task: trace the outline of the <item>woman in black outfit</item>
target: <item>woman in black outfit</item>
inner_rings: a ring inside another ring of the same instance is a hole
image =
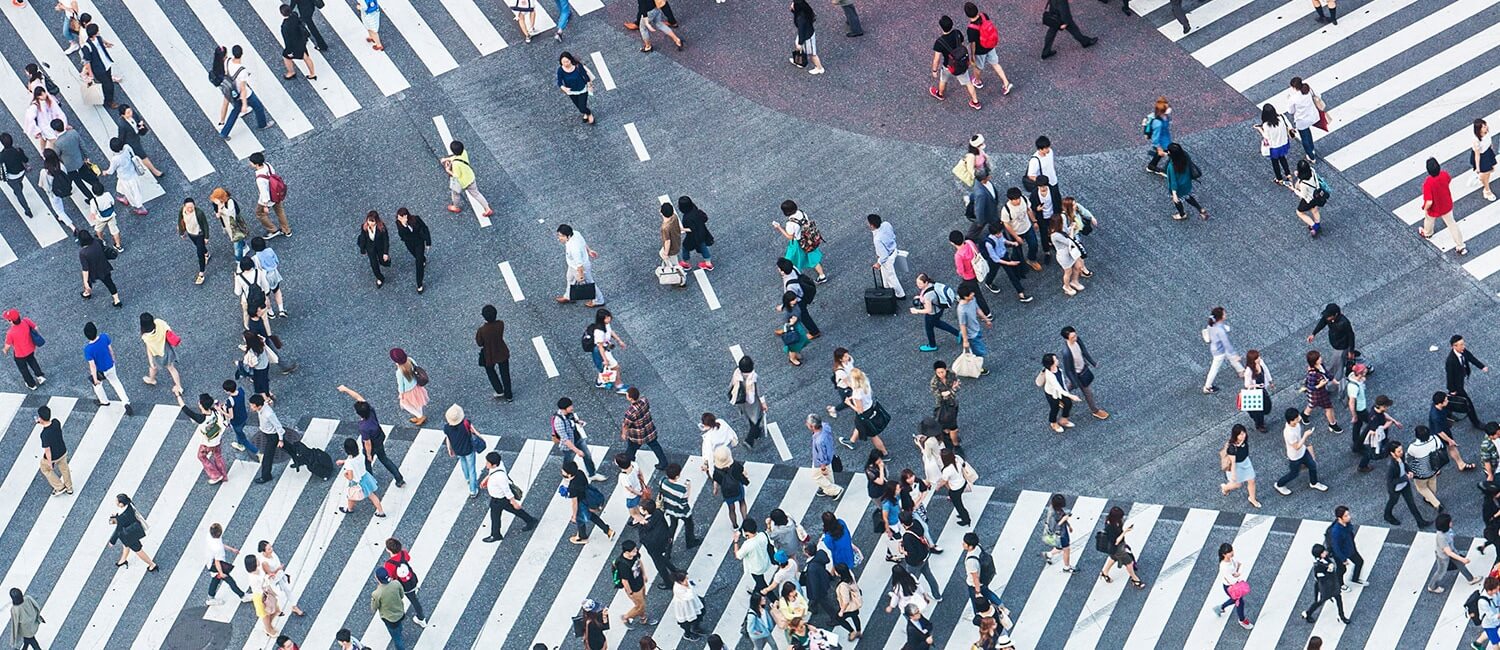
[[[118,543],[122,545],[120,560],[115,563],[117,567],[128,566],[128,557],[131,551],[146,562],[148,572],[156,571],[158,566],[143,549],[142,540],[146,534],[145,525],[138,515],[129,496],[122,493],[116,496],[116,504],[121,510],[110,518],[110,522],[116,527],[108,543],[112,546]]]
[[[179,220],[177,226],[180,237],[187,239],[195,246],[195,259],[198,266],[198,272],[194,283],[200,285],[204,282],[207,263],[210,256],[207,246],[209,232],[208,219],[206,213],[198,211],[194,200],[190,197],[185,199],[179,214]]]
[[[384,278],[380,266],[390,266],[389,247],[389,236],[385,225],[377,212],[372,210],[368,214],[360,230],[357,240],[358,253],[367,257],[371,269],[375,277],[377,288],[383,286]]]
[[[423,220],[418,216],[410,213],[407,208],[402,207],[397,210],[398,236],[414,259],[417,289],[417,293],[422,293],[424,289],[424,282],[427,250],[431,248],[431,238],[429,229]]]
[[[607,650],[606,625],[604,618],[607,609],[602,609],[597,602],[590,600],[584,606],[580,613],[580,623],[583,633],[584,649],[589,650]]]
[[[1106,517],[1102,533],[1107,542],[1109,556],[1099,576],[1106,582],[1113,582],[1109,574],[1112,566],[1118,564],[1126,569],[1132,586],[1140,590],[1146,586],[1136,572],[1136,558],[1124,535],[1134,527],[1125,525],[1124,520],[1125,514],[1122,508],[1115,506],[1110,509]]]
[[[123,306],[118,289],[112,278],[112,266],[109,261],[109,257],[102,243],[85,229],[79,229],[74,232],[75,238],[80,248],[79,257],[82,273],[83,289],[80,294],[83,299],[92,298],[91,288],[94,281],[101,282],[109,290],[114,306],[118,308]]]
[[[143,145],[141,137],[149,131],[149,127],[138,116],[130,105],[120,102],[118,109],[120,120],[118,131],[118,136],[132,151],[153,176],[159,178],[164,175],[159,169],[155,167]]]
[[[680,266],[685,269],[691,268],[690,258],[693,253],[698,253],[704,260],[697,265],[700,269],[711,271],[714,267],[711,261],[710,247],[714,244],[714,238],[707,226],[708,217],[705,212],[698,208],[689,196],[681,196],[678,201],[678,207],[683,235]]]

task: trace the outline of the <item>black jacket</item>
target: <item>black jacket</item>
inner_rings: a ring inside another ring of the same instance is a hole
[[[1410,483],[1406,474],[1408,468],[1404,460],[1399,460],[1393,457],[1388,466],[1386,481],[1388,492],[1395,493],[1400,492],[1410,487]]]
[[[1071,386],[1082,388],[1084,384],[1080,375],[1075,370],[1075,362],[1071,348],[1065,343],[1059,356],[1065,376]],[[1079,336],[1077,343],[1086,367],[1097,365],[1092,358],[1085,344]]]
[[[658,511],[651,516],[641,527],[639,531],[639,537],[641,544],[651,551],[660,552],[670,549],[671,541],[670,531],[664,514]]]
[[[389,253],[389,241],[388,230],[378,228],[373,239],[366,236],[366,230],[362,227],[358,231],[357,240],[358,252],[366,256],[378,258]]]
[[[1330,344],[1334,349],[1346,351],[1354,349],[1355,345],[1355,334],[1350,321],[1339,311],[1333,317],[1333,321],[1329,322],[1328,317],[1320,318],[1311,334],[1316,335],[1326,327],[1329,331],[1328,338]]]
[[[906,625],[907,639],[901,650],[919,650],[933,647],[925,640],[932,633],[933,627],[930,621],[926,617],[921,617],[915,621],[906,617]]]
[[[832,576],[829,572],[828,566],[831,561],[826,552],[820,549],[807,564],[803,571],[802,582],[806,588],[809,601],[813,603],[819,603],[824,601],[832,591]]]
[[[1463,391],[1466,378],[1470,375],[1473,365],[1485,370],[1487,366],[1466,349],[1461,355],[1451,350],[1445,362],[1446,388],[1451,393]]]
[[[397,226],[399,237],[409,252],[414,256],[421,256],[425,254],[425,248],[431,246],[431,241],[430,231],[423,220],[416,215],[409,215],[407,225],[403,226],[398,221]]]
[[[1328,595],[1339,593],[1340,587],[1336,564],[1331,555],[1315,558],[1312,570],[1317,593]]]
[[[708,217],[704,211],[696,209],[682,213],[680,217],[682,227],[684,231],[682,245],[683,249],[696,251],[701,244],[713,245],[714,240],[707,226]]]
[[[1070,24],[1074,22],[1068,0],[1048,0],[1047,5],[1048,9],[1058,15],[1062,24]]]
[[[305,52],[309,34],[305,25],[297,14],[293,14],[284,18],[280,27],[280,31],[284,44],[284,52],[293,53]]]

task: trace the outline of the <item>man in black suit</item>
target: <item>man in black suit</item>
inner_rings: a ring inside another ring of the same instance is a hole
[[[1449,395],[1463,397],[1468,407],[1468,418],[1474,429],[1482,429],[1482,424],[1477,415],[1475,406],[1465,389],[1465,383],[1474,366],[1487,373],[1489,368],[1466,349],[1466,343],[1462,336],[1455,334],[1450,339],[1450,353],[1447,357],[1445,363],[1446,387]]]
[[[1072,15],[1068,0],[1048,0],[1046,9],[1043,15],[1043,22],[1048,28],[1041,59],[1046,59],[1056,54],[1052,47],[1059,30],[1065,30],[1077,40],[1083,48],[1088,48],[1095,44],[1097,39],[1086,36],[1077,25]]]
[[[315,0],[291,0],[292,5],[314,43],[316,51],[327,51],[327,44],[314,21],[314,15],[317,10],[318,5],[323,4]]]
[[[1390,460],[1386,479],[1388,496],[1384,512],[1384,520],[1391,525],[1400,525],[1401,521],[1393,515],[1393,510],[1398,500],[1403,499],[1415,519],[1419,528],[1424,528],[1430,525],[1421,515],[1413,498],[1411,480],[1413,476],[1404,459],[1404,449],[1397,441],[1386,441],[1386,447]]]
[[[970,231],[968,239],[981,240],[988,229],[988,225],[999,222],[998,203],[998,192],[990,181],[990,173],[988,165],[975,169],[975,182],[971,191],[968,207],[974,223]]]

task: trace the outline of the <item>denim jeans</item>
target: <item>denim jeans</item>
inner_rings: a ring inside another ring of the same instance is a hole
[[[986,585],[981,587],[980,594],[990,601],[995,607],[1003,607],[1003,603],[1000,596],[993,591],[989,586]]]
[[[476,464],[477,454],[472,453],[457,456],[458,463],[461,468],[466,481],[469,485],[469,490],[470,494],[476,494],[479,489],[479,482],[476,469]]]
[[[706,261],[711,261],[711,256],[709,246],[705,243],[700,242],[696,248],[690,248],[683,246],[681,250],[681,260],[685,262],[689,261],[692,253],[696,252]]]
[[[666,454],[658,440],[654,439],[644,443],[637,443],[633,441],[627,441],[626,448],[626,453],[633,463],[634,462],[638,451],[643,447],[650,449],[655,455],[657,460],[656,469],[660,470],[664,470],[669,462],[668,458]]]
[[[987,357],[987,349],[984,342],[983,331],[977,333],[969,339],[969,348],[972,353],[980,357]]]
[[[1306,156],[1309,158],[1315,158],[1316,154],[1312,134],[1312,128],[1307,128],[1298,130],[1299,137]]]
[[[961,337],[961,332],[955,327],[949,324],[941,318],[946,310],[943,308],[937,308],[935,312],[931,314],[924,314],[924,328],[929,346],[936,347],[935,334],[934,329],[940,329],[957,337]]]
[[[233,254],[236,261],[240,260],[246,255],[250,253],[250,247],[247,239],[243,239],[239,241],[232,242],[233,248]]]
[[[266,110],[256,94],[251,94],[246,100],[246,104],[254,111],[258,128],[265,128],[267,124]],[[221,137],[228,138],[230,133],[240,116],[241,108],[232,102],[224,125],[220,132]]]
[[[1242,622],[1248,620],[1245,611],[1244,598],[1238,599],[1229,598],[1217,608],[1221,611],[1231,605],[1234,606],[1236,617]],[[1228,596],[1228,585],[1220,585]]]
[[[1317,472],[1317,466],[1315,461],[1310,453],[1304,453],[1302,457],[1296,460],[1288,460],[1288,472],[1276,481],[1276,486],[1280,487],[1284,487],[1297,477],[1300,473],[1301,467],[1304,466],[1308,469],[1310,485],[1318,483]]]
[[[580,466],[585,472],[587,476],[592,476],[597,473],[596,466],[592,457],[588,452],[584,441],[579,441],[579,447],[584,450],[584,454],[577,454],[567,447],[561,444],[555,447],[560,458],[567,460],[572,460]]]
[[[393,622],[381,619],[388,631],[389,635],[392,640],[392,644],[395,650],[405,650],[406,646],[403,636],[403,625],[404,617]]]

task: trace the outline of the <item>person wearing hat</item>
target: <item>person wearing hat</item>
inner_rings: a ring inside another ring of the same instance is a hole
[[[1318,613],[1325,602],[1331,599],[1336,603],[1340,622],[1347,625],[1350,621],[1345,612],[1339,575],[1336,569],[1336,563],[1329,551],[1323,544],[1314,544],[1311,551],[1314,558],[1312,570],[1315,581],[1315,586],[1312,604],[1299,615],[1309,623],[1316,623]]]
[[[421,370],[402,348],[392,348],[389,353],[389,357],[396,367],[395,372],[398,390],[399,402],[402,408],[412,415],[409,422],[419,427],[427,421],[423,411],[429,400],[426,384],[426,372]],[[420,370],[422,381],[418,380]]]
[[[378,616],[386,628],[396,650],[405,650],[406,646],[403,638],[402,625],[405,615],[402,587],[399,583],[392,581],[389,571],[383,566],[375,569],[375,577],[378,584],[371,594],[371,611]]]
[[[28,389],[34,390],[47,380],[36,358],[36,350],[45,343],[36,325],[31,319],[22,317],[18,310],[12,308],[5,311],[3,316],[10,324],[6,333],[3,349],[4,353],[13,353],[14,361]]]
[[[478,436],[478,432],[468,420],[462,407],[453,403],[445,413],[444,442],[449,456],[456,458],[458,463],[469,486],[469,499],[477,499],[479,488],[479,479],[476,466],[478,454],[473,441]]]
[[[714,451],[713,459],[714,469],[711,474],[714,493],[722,497],[727,508],[732,528],[739,529],[741,520],[748,522],[748,506],[746,501],[744,488],[749,482],[743,464],[734,460],[727,447],[721,447]]]

